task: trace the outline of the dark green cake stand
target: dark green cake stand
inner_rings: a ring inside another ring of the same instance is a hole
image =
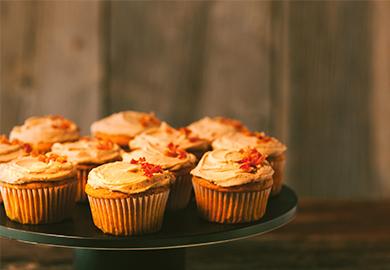
[[[157,269],[185,269],[185,248],[227,242],[242,239],[269,232],[288,223],[295,215],[297,204],[297,197],[293,190],[285,186],[277,197],[270,198],[265,216],[259,221],[245,224],[229,225],[210,223],[201,219],[197,214],[196,207],[193,202],[187,209],[173,213],[166,213],[161,231],[157,233],[143,236],[127,237],[117,237],[105,234],[98,230],[93,224],[88,204],[78,204],[74,213],[73,218],[57,224],[39,225],[23,225],[9,220],[5,214],[4,207],[0,206],[0,236],[31,243],[73,248],[75,249],[75,269],[112,270],[117,269]]]

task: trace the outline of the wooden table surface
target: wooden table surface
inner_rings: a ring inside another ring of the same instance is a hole
[[[336,201],[312,199],[302,199],[299,205],[298,214],[295,220],[287,226],[265,235],[226,244],[187,249],[187,270],[203,269],[217,270],[222,269],[345,269],[390,269],[390,200],[384,201]],[[1,269],[41,269],[45,270],[52,269],[67,270],[72,268],[72,249],[48,247],[21,243],[12,240],[0,239]]]

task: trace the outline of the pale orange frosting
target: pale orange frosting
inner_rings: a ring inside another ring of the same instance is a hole
[[[158,173],[155,173],[151,176],[146,176],[140,164],[132,164],[129,162],[122,162],[113,162],[102,165],[92,170],[89,174],[87,183],[95,189],[100,188],[131,194],[143,192],[152,188],[169,185],[174,179],[173,174],[167,171],[162,171]]]
[[[45,155],[35,156],[29,156],[17,158],[7,163],[0,164],[0,181],[12,184],[20,184],[39,181],[57,181],[62,180],[66,178],[74,176],[75,172],[74,166],[70,162],[66,162],[64,158],[61,161],[53,160],[42,161],[41,157],[48,157],[52,155],[49,153]]]
[[[157,119],[153,113],[147,113],[131,111],[118,112],[95,122],[91,126],[91,133],[95,134],[99,132],[101,133],[115,135],[123,135],[133,137],[137,135],[146,130],[160,126],[160,120]]]
[[[237,150],[250,147],[255,148],[260,152],[265,155],[270,156],[276,156],[281,154],[285,152],[287,148],[285,145],[275,138],[273,137],[266,136],[263,132],[259,133],[257,132],[253,133],[249,132],[232,132],[221,137],[215,140],[212,144],[213,149],[226,149]]]
[[[62,155],[67,157],[69,161],[75,164],[90,163],[97,164],[101,164],[106,162],[120,159],[121,152],[121,148],[116,144],[110,141],[103,140],[94,138],[83,138],[78,141],[74,142],[62,143],[55,143],[52,147],[52,152],[57,154]]]
[[[147,162],[154,164],[159,165],[164,169],[168,169],[172,171],[176,171],[184,168],[193,167],[196,161],[196,157],[192,154],[183,151],[180,157],[174,153],[171,156],[169,148],[165,144],[165,146],[153,144],[146,144],[143,148],[135,150],[131,152],[122,154],[123,161],[129,162],[134,159],[134,160],[138,160],[140,158],[145,158]]]
[[[238,131],[247,130],[247,128],[240,122],[238,120],[221,117],[215,117],[211,118],[209,117],[205,117],[193,123],[188,126],[192,133],[200,138],[207,140],[211,143],[211,142],[225,134]]]
[[[138,135],[132,140],[129,143],[130,149],[136,149],[143,148],[149,144],[153,144],[157,145],[164,146],[170,143],[174,143],[180,146],[183,150],[204,149],[208,149],[208,141],[201,139],[196,136],[192,135],[190,130],[185,130],[183,129],[179,130],[172,127],[164,121],[158,128],[154,128],[146,131]]]
[[[195,169],[191,170],[191,174],[209,181],[217,185],[224,187],[236,186],[254,182],[258,182],[271,178],[274,172],[272,168],[265,159],[261,164],[258,164],[253,172],[249,172],[243,169],[240,161],[244,158],[243,153],[239,151],[218,149],[220,150],[215,150],[205,153]]]
[[[21,126],[17,126],[13,128],[10,134],[10,140],[17,139],[21,141],[33,144],[44,143],[50,143],[72,141],[79,139],[79,130],[75,123],[60,116],[47,115],[49,116],[35,117],[31,117],[25,120],[24,124]]]

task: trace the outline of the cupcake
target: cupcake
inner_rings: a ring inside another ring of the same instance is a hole
[[[158,127],[160,124],[160,120],[155,117],[154,113],[147,113],[131,111],[126,111],[122,112],[116,113],[107,117],[95,122],[91,126],[91,132],[95,137],[104,139],[108,139],[116,143],[123,148],[127,150],[128,148],[129,141],[133,139],[137,135],[147,130]]]
[[[147,143],[140,149],[135,150],[129,153],[124,153],[122,156],[124,161],[131,162],[135,160],[143,159],[147,162],[154,164],[158,164],[164,170],[168,170],[174,174],[175,180],[171,186],[167,209],[172,210],[179,210],[185,208],[188,204],[191,197],[192,185],[190,171],[195,167],[196,157],[192,154],[186,152],[177,145],[169,143],[165,146]]]
[[[79,138],[79,130],[75,123],[61,116],[47,115],[49,116],[35,117],[31,117],[25,120],[24,124],[21,126],[17,126],[13,128],[10,134],[10,139],[12,140],[16,139],[29,144],[33,147],[33,149],[41,153],[45,153],[50,151],[52,144],[59,142],[65,142],[74,141]]]
[[[0,187],[4,202],[5,211],[8,218],[14,221],[25,224],[41,224],[58,222],[66,218],[70,217],[75,204],[76,186],[75,170],[72,164],[68,162],[65,158],[52,153],[48,153],[43,155],[20,157],[13,160],[7,163],[0,164]]]
[[[86,201],[85,187],[89,172],[94,168],[105,163],[121,160],[121,148],[114,143],[108,140],[104,140],[95,138],[83,137],[79,141],[66,143],[55,143],[52,147],[52,152],[67,157],[69,162],[71,162],[76,167],[78,184],[76,197],[76,201]]]
[[[189,129],[185,128],[176,129],[172,127],[165,122],[164,122],[157,128],[151,129],[144,132],[138,135],[132,140],[130,141],[129,146],[131,150],[143,148],[146,144],[153,144],[165,147],[167,145],[172,142],[173,142],[177,145],[182,149],[186,151],[195,155],[199,159],[207,151],[209,147],[209,143],[205,140],[193,135]]]
[[[216,139],[227,133],[248,130],[240,121],[233,119],[221,117],[205,117],[195,122],[186,127],[192,132],[193,135],[205,140],[207,140],[210,144]]]
[[[199,214],[205,219],[212,222],[223,223],[241,223],[259,220],[265,214],[268,199],[271,191],[273,170],[262,154],[255,149],[248,149],[236,151],[219,149],[207,152],[202,158],[195,169],[191,171],[193,178],[193,185]]]
[[[287,147],[277,139],[273,137],[266,136],[263,132],[236,132],[234,133],[226,134],[213,142],[212,145],[213,149],[231,149],[235,150],[249,147],[255,148],[264,155],[266,155],[269,162],[274,170],[273,181],[274,182],[271,194],[275,195],[279,193],[283,185],[285,165],[285,154]]]
[[[5,135],[0,135],[0,163],[5,163],[22,156],[28,155],[32,150],[31,146],[29,144],[23,143],[17,140],[9,141]],[[1,192],[0,194],[0,204],[2,201]]]
[[[124,236],[145,234],[158,231],[161,227],[168,197],[170,184],[174,177],[170,172],[164,170],[159,166],[148,163],[142,160],[130,162],[124,162],[120,161],[105,164],[91,170],[85,190],[89,200],[93,221],[96,226],[105,233]]]

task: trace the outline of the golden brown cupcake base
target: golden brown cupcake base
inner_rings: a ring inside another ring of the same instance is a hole
[[[87,196],[85,192],[85,187],[87,183],[88,177],[89,172],[94,168],[98,166],[99,165],[94,165],[78,164],[77,166],[76,164],[77,174],[77,185],[76,198],[76,202],[83,202],[87,201]]]
[[[76,180],[73,176],[71,179],[66,179],[61,181],[43,182],[35,182],[24,184],[15,185],[2,182],[0,184],[1,194],[3,195],[4,205],[7,217],[12,220],[25,224],[41,224],[59,222],[66,218],[70,217],[75,206],[76,186]]]
[[[205,219],[212,222],[223,223],[232,223],[230,224],[250,222],[258,220],[265,214],[267,203],[272,186],[272,179],[270,179],[243,185],[231,187],[220,187],[204,179],[194,176],[192,180],[199,214]]]
[[[190,174],[192,167],[190,169],[186,168],[182,170],[177,172],[173,172],[175,175],[175,179],[174,183],[170,186],[170,193],[167,205],[167,210],[178,210],[186,208],[191,198],[192,192],[192,177]]]
[[[277,195],[281,191],[283,184],[284,180],[285,160],[285,155],[283,152],[283,154],[273,157],[269,157],[268,159],[270,164],[274,171],[273,178],[273,185],[271,193],[271,196]]]
[[[169,194],[169,187],[160,187],[149,190],[142,193],[134,194],[128,194],[102,189],[95,189],[87,184],[86,189],[90,205],[93,221],[96,226],[105,233],[125,236],[146,234],[160,230],[163,220],[165,209]]]

